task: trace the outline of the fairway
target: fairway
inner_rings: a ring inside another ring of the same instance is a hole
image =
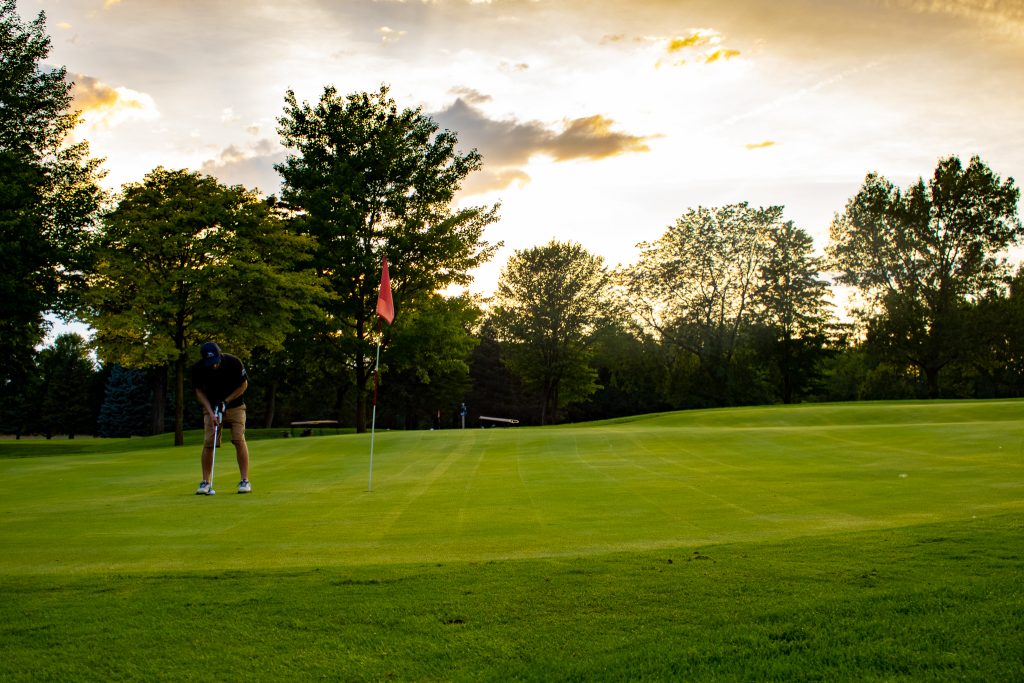
[[[693,411],[561,427],[376,433],[372,492],[368,491],[369,435],[347,435],[251,441],[253,495],[235,495],[236,471],[230,447],[218,452],[216,496],[193,496],[198,477],[199,434],[190,434],[185,448],[169,447],[165,436],[150,439],[0,442],[0,584],[5,602],[0,647],[14,654],[0,668],[0,678],[187,678],[188,668],[175,672],[122,661],[104,674],[89,656],[107,650],[111,627],[146,644],[162,628],[189,630],[186,623],[159,627],[160,614],[175,615],[196,585],[211,600],[209,577],[222,580],[223,598],[251,595],[256,613],[245,612],[264,649],[285,648],[290,636],[273,628],[262,632],[260,610],[275,602],[320,640],[324,624],[369,619],[368,642],[354,646],[358,657],[242,673],[209,678],[286,678],[316,671],[339,680],[383,678],[393,668],[397,678],[504,678],[546,679],[540,663],[559,659],[542,641],[532,655],[481,651],[418,663],[413,655],[388,663],[376,650],[430,652],[429,633],[447,619],[465,627],[473,618],[455,608],[450,615],[424,614],[416,607],[444,595],[475,595],[481,609],[521,610],[470,567],[493,567],[511,595],[528,596],[554,574],[569,573],[575,599],[554,604],[548,627],[593,631],[591,657],[609,652],[600,617],[574,613],[610,589],[606,582],[654,580],[654,573],[616,577],[608,567],[636,561],[681,571],[680,561],[714,557],[748,558],[766,553],[824,581],[836,566],[861,566],[865,582],[894,558],[843,557],[844,548],[873,547],[907,537],[895,554],[923,573],[931,570],[913,555],[922,538],[957,538],[968,545],[976,533],[1003,551],[983,573],[999,585],[1017,583],[1017,594],[1001,597],[1011,627],[999,626],[1012,651],[974,653],[1001,674],[1024,674],[1019,583],[1024,553],[1024,401],[955,401],[928,403],[873,403]],[[719,605],[722,610],[780,609],[774,598],[759,609],[766,578],[793,578],[755,563],[729,578],[706,576],[708,563],[683,591],[720,601],[747,581],[747,598]],[[731,668],[658,669],[687,648],[696,663],[704,634],[621,670],[607,669],[612,678],[733,675]],[[23,629],[62,634],[65,647],[82,646],[81,661],[55,662]],[[136,595],[152,611],[118,627],[93,623],[128,595]],[[609,606],[607,614],[635,615],[617,628],[647,643],[659,630],[631,605]],[[813,677],[888,677],[865,664],[834,662]],[[347,586],[346,606],[309,610],[324,585]],[[353,601],[377,616],[405,605],[404,621],[392,631],[354,610]],[[184,668],[193,652],[173,638],[149,643],[156,662],[173,647]],[[45,594],[68,606],[68,623],[47,622]],[[423,589],[382,590],[390,580],[426,575]],[[478,634],[486,642],[513,637],[494,625]],[[555,678],[589,676],[586,669],[547,669]],[[221,644],[229,650],[204,657],[245,657],[245,646]],[[977,640],[993,625],[980,612]],[[803,589],[829,593],[826,585],[791,589],[804,600]],[[959,584],[948,576],[939,578],[943,592]],[[945,609],[957,614],[956,598]]]
[[[697,411],[587,425],[537,429],[389,432],[376,434],[374,490],[368,493],[369,437],[351,435],[257,441],[252,445],[254,496],[236,496],[237,470],[229,447],[221,450],[215,497],[197,497],[198,433],[186,447],[102,452],[50,456],[66,443],[3,443],[1,453],[22,455],[52,445],[47,457],[0,458],[0,504],[4,521],[0,569],[5,573],[147,571],[519,559],[781,538],[984,516],[1024,509],[1024,402],[940,404],[894,404]]]

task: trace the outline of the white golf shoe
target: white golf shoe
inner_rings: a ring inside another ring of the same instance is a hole
[[[200,484],[196,491],[196,495],[212,495],[214,492],[212,486],[210,482],[204,480]]]
[[[245,480],[240,481],[237,488],[237,492],[240,494],[246,493],[250,493],[252,489],[249,480],[245,479]]]

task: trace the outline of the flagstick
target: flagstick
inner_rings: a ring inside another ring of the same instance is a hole
[[[374,374],[374,386],[373,409],[371,428],[370,461],[370,469],[368,491],[372,492],[374,443],[378,385],[379,377],[379,367],[380,353],[383,336],[381,318],[386,319],[390,325],[394,320],[394,307],[387,260],[386,256],[382,259],[381,282],[378,297],[376,312],[378,316],[378,341]]]
[[[374,373],[374,393],[371,428],[370,461],[369,478],[368,491],[372,493],[374,443],[375,435],[375,425],[377,401],[377,394],[379,371],[379,365],[381,342],[381,337],[379,337],[376,354],[376,361]],[[378,331],[381,332],[379,318],[378,320]]]

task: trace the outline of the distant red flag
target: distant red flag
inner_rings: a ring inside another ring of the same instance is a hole
[[[395,316],[394,311],[394,307],[387,259],[384,256],[380,288],[376,311],[378,315],[392,325]]]

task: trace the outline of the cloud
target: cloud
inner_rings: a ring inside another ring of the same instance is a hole
[[[717,43],[718,37],[714,31],[706,30],[699,30],[687,36],[681,37],[676,37],[669,39],[666,51],[670,54],[676,53],[689,48],[702,47],[710,44]]]
[[[725,49],[720,49],[713,52],[706,57],[704,61],[708,64],[712,63],[721,59],[730,59],[739,56],[740,54],[739,50]]]
[[[774,141],[770,140],[766,140],[758,143],[749,143],[743,146],[748,150],[752,150],[768,148],[777,145],[778,143]]]
[[[723,37],[719,31],[711,28],[694,28],[681,35],[639,35],[630,37],[624,34],[606,34],[601,39],[600,44],[607,45],[638,46],[646,50],[654,48],[658,54],[656,66],[683,66],[692,62],[697,63],[709,64],[738,57],[741,53],[738,49],[722,47]]]
[[[464,146],[477,148],[483,157],[484,169],[471,178],[463,189],[469,194],[500,189],[515,183],[526,184],[531,178],[520,167],[528,163],[533,156],[544,155],[559,161],[582,159],[598,160],[623,154],[649,151],[650,136],[639,136],[614,130],[614,121],[599,114],[563,121],[559,131],[537,121],[519,121],[515,119],[491,119],[476,105],[489,101],[490,97],[470,89],[459,89],[460,96],[447,108],[430,116],[441,126],[457,132]]]
[[[499,70],[506,73],[513,73],[524,72],[530,69],[529,64],[522,62],[516,62],[514,63],[506,61],[501,61],[499,64]]]
[[[220,182],[230,185],[241,185],[249,189],[256,190],[266,195],[279,193],[281,181],[279,174],[273,169],[274,165],[283,162],[287,153],[277,144],[268,139],[261,139],[253,145],[244,148],[233,144],[221,150],[216,157],[203,162],[199,170],[203,173],[216,177]]]
[[[408,31],[402,30],[396,30],[386,26],[382,26],[377,30],[381,37],[381,42],[385,44],[397,41],[406,35]]]
[[[73,106],[81,111],[83,120],[89,126],[100,128],[111,128],[129,120],[152,120],[159,118],[160,114],[152,97],[146,94],[123,87],[113,87],[95,78],[80,74],[75,74],[70,78],[74,81]]]
[[[723,39],[721,34],[716,30],[708,28],[696,28],[682,36],[662,37],[652,37],[644,40],[655,42],[663,46],[663,57],[659,58],[657,66],[661,66],[667,64],[673,66],[681,66],[693,61],[707,64],[711,64],[721,60],[728,60],[737,57],[741,54],[739,50],[721,47]]]
[[[513,168],[507,169],[490,170],[486,167],[468,176],[461,187],[462,195],[469,196],[503,189],[513,185],[525,186],[531,179],[529,175],[522,170]]]
[[[431,116],[443,126],[458,131],[463,141],[478,148],[485,157],[485,161],[501,166],[524,164],[534,155],[543,154],[561,161],[580,158],[598,159],[631,152],[650,151],[646,143],[650,138],[612,130],[615,121],[599,115],[563,121],[563,130],[557,132],[537,121],[520,122],[515,119],[498,120],[489,118],[473,104],[487,100],[477,92],[475,98],[459,97],[447,108]]]
[[[640,37],[630,37],[624,34],[618,33],[614,34],[605,34],[600,40],[599,44],[604,45],[612,45],[632,42],[637,43],[642,43],[646,42],[644,38]]]
[[[648,138],[612,131],[613,121],[600,115],[591,116],[567,121],[565,129],[562,133],[552,136],[548,142],[540,148],[560,161],[576,158],[600,159],[630,152],[646,152],[651,150],[646,142]]]
[[[947,15],[983,23],[1012,36],[1021,37],[1024,33],[1024,6],[1017,0],[889,0],[889,2],[917,13]]]
[[[456,95],[466,102],[473,104],[480,104],[490,102],[493,98],[472,88],[464,87],[455,87],[450,90],[451,93]]]

